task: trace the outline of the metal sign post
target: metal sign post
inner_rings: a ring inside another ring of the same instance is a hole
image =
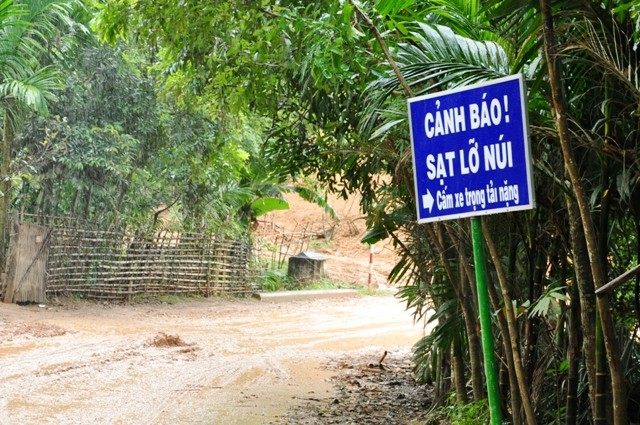
[[[483,238],[482,223],[480,218],[475,217],[471,219],[471,228],[474,257],[478,303],[485,374],[487,383],[487,390],[491,421],[491,425],[498,425],[502,423],[501,415],[500,400],[498,377],[495,365],[494,354],[494,346],[491,328],[491,309],[488,296],[486,277],[486,261],[483,246]]]
[[[494,359],[494,347],[491,329],[491,310],[488,297],[486,278],[486,262],[483,246],[482,224],[478,216],[503,212],[531,209],[535,207],[525,91],[523,76],[519,74],[478,84],[409,99],[408,103],[412,145],[417,215],[419,223],[471,217],[472,236],[485,370],[492,425],[501,424],[500,397]]]

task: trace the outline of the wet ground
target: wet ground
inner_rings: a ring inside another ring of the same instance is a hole
[[[175,304],[152,303],[129,305],[117,305],[63,300],[48,306],[0,304],[0,424],[189,424],[350,423],[359,420],[335,410],[352,395],[339,389],[366,385],[368,377],[380,381],[380,388],[393,388],[417,394],[416,403],[420,403],[420,394],[407,387],[409,349],[422,335],[422,327],[413,324],[411,315],[398,300],[390,296],[358,296],[349,298],[272,304],[248,299],[238,300],[202,299],[181,301]],[[383,362],[384,370],[377,364],[385,350],[390,354]],[[315,408],[330,416],[312,416]],[[338,373],[347,381],[336,381]]]
[[[385,351],[379,360],[374,360],[374,353],[364,353],[359,356],[350,355],[327,364],[327,368],[336,374],[330,379],[333,387],[331,398],[319,398],[309,397],[294,405],[283,415],[270,425],[304,425],[315,424],[332,425],[355,424],[378,425],[422,425],[440,423],[428,417],[433,398],[433,388],[428,385],[417,385],[413,377],[410,350],[401,348],[390,351]],[[440,422],[444,425],[449,422]]]

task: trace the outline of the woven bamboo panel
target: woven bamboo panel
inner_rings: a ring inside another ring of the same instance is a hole
[[[245,294],[251,292],[253,271],[250,266],[252,256],[249,241],[227,240],[204,234],[186,234],[165,231],[150,233],[99,230],[76,222],[57,220],[49,220],[46,224],[52,228],[49,244],[49,253],[46,276],[46,295],[67,295],[78,294],[89,298],[114,300],[131,298],[138,295],[187,294],[207,296],[226,294]]]

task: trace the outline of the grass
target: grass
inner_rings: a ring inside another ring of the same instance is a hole
[[[269,270],[263,275],[259,285],[262,291],[268,292],[298,290],[321,290],[344,289],[355,289],[360,295],[373,296],[389,296],[389,291],[379,289],[332,279],[324,278],[318,281],[302,284],[293,282],[287,274],[286,270]]]
[[[310,242],[309,247],[311,250],[318,251],[327,249],[331,249],[333,247],[333,243],[331,240],[325,239],[320,239],[318,240],[314,240]]]
[[[145,295],[135,296],[132,301],[133,304],[140,303],[140,304],[157,303],[163,304],[174,305],[180,303],[203,299],[203,297],[197,295],[179,294],[163,294],[161,295]]]
[[[319,290],[338,289],[358,289],[358,285],[351,284],[341,281],[326,279],[316,282],[312,282],[308,284],[304,285],[304,289],[315,289]]]
[[[304,289],[316,289],[320,290],[343,289],[353,289],[357,291],[360,295],[373,296],[388,296],[390,292],[376,288],[370,288],[366,286],[334,280],[325,279],[325,280],[307,285]]]
[[[447,403],[444,405],[432,408],[428,414],[426,420],[420,425],[441,425],[445,424],[466,425],[488,425],[490,422],[489,408],[486,399],[484,399],[466,404],[460,404],[455,402],[455,396],[451,394]]]
[[[389,296],[390,292],[387,290],[383,290],[378,288],[360,287],[359,286],[358,291],[361,295],[374,296]]]

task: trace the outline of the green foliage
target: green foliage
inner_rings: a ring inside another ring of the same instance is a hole
[[[624,22],[630,18],[635,28],[633,34],[635,44],[634,47],[637,47],[640,39],[640,4],[635,0],[631,0],[629,1],[610,1],[605,2],[609,7],[613,6],[611,10],[614,15],[619,21]]]
[[[257,165],[258,144],[261,139],[260,118],[246,119],[223,120],[209,118],[207,111],[164,103],[157,95],[153,80],[145,71],[145,64],[135,50],[123,45],[112,47],[88,43],[66,62],[67,85],[60,98],[53,106],[53,114],[44,121],[34,121],[24,134],[20,162],[30,165],[20,173],[24,184],[20,185],[23,195],[17,202],[27,212],[37,213],[44,208],[45,214],[79,214],[96,220],[125,222],[134,225],[157,224],[157,210],[167,207],[172,214],[173,220],[193,230],[223,230],[229,236],[243,232],[247,223],[238,221],[247,205],[258,207],[259,199],[282,194],[282,189],[271,190],[281,181]],[[46,144],[38,143],[44,136]]]
[[[455,339],[462,341],[464,337],[464,328],[461,314],[458,310],[457,302],[454,298],[442,303],[438,309],[429,319],[429,323],[435,323],[430,333],[418,341],[414,346],[414,373],[418,382],[425,383],[431,383],[436,380],[435,373],[438,361],[438,357],[446,357],[452,348]]]
[[[180,301],[180,297],[179,297],[175,295],[161,295],[157,297],[157,299],[160,303],[172,305],[176,304]]]
[[[567,183],[553,119],[545,59],[541,56],[540,11],[527,2],[435,0],[429,2],[378,0],[370,2],[234,1],[223,2],[134,0],[91,1],[92,9],[82,9],[78,2],[52,1],[15,2],[0,0],[0,105],[12,120],[26,124],[15,144],[12,173],[6,173],[14,187],[13,206],[35,214],[72,214],[104,223],[124,223],[131,226],[159,226],[168,215],[168,226],[241,235],[258,215],[286,206],[286,194],[294,192],[321,205],[336,218],[323,192],[327,189],[343,195],[358,191],[369,231],[362,240],[371,243],[391,237],[400,257],[389,278],[402,286],[398,295],[418,320],[430,320],[434,330],[416,345],[416,374],[427,381],[444,371],[454,344],[470,359],[461,301],[468,301],[471,315],[477,306],[462,279],[473,280],[467,224],[463,221],[434,225],[416,225],[409,133],[404,90],[382,51],[385,46],[415,95],[474,83],[517,72],[525,73],[538,207],[530,213],[507,214],[488,219],[515,304],[523,307],[515,324],[522,329],[522,345],[532,393],[539,394],[540,417],[554,421],[564,410],[568,317],[572,300],[565,295],[567,285],[575,285],[574,258],[565,199],[574,195]],[[601,260],[612,278],[639,262],[640,236],[639,98],[637,41],[640,10],[635,1],[559,3],[555,11],[572,143],[601,242]],[[622,286],[611,298],[615,321],[630,328],[637,322],[637,284]],[[453,423],[481,423],[487,419],[485,404],[450,405],[442,413]],[[629,331],[620,335],[630,385],[637,382],[637,348]],[[280,271],[266,271],[260,284],[266,291],[297,287]],[[92,24],[111,45],[101,45],[69,17],[94,13]],[[364,12],[380,34],[364,24]],[[587,373],[578,377],[584,392]],[[589,417],[589,407],[582,405],[582,417]],[[25,111],[38,114],[25,120]]]
[[[378,295],[378,292],[344,282],[323,278],[319,281],[304,283],[298,283],[293,281],[288,275],[287,270],[281,269],[269,269],[262,272],[259,279],[258,284],[261,290],[270,292],[296,290],[320,290],[343,289],[358,289],[360,293],[368,295]]]
[[[450,418],[453,423],[463,425],[472,425],[489,424],[490,422],[488,405],[486,400],[481,400],[463,405],[455,405],[450,407]]]
[[[494,41],[478,41],[457,35],[447,27],[438,25],[419,24],[419,30],[411,33],[416,44],[400,44],[398,54],[398,62],[405,76],[411,83],[419,86],[431,80],[436,83],[425,86],[430,90],[468,85],[510,74],[509,59],[503,48]],[[415,94],[420,94],[428,91],[418,89]]]
[[[564,292],[567,288],[564,286],[550,286],[529,308],[529,317],[534,317],[539,316],[548,318],[557,319],[560,314],[560,308],[558,305],[558,301],[566,301],[567,298]]]
[[[455,403],[455,396],[453,393],[450,397],[447,405],[438,407],[429,411],[426,421],[421,424],[426,425],[438,425],[442,424],[469,425],[488,425],[490,422],[489,407],[486,399],[484,399],[466,404],[461,404]]]
[[[41,198],[38,203],[21,203],[26,212],[53,214],[82,214],[86,217],[113,216],[117,210],[124,216],[134,216],[124,204],[127,190],[146,174],[141,168],[160,146],[156,140],[162,132],[160,114],[150,81],[138,72],[135,61],[125,58],[124,50],[93,46],[90,42],[65,61],[67,84],[58,101],[52,104],[53,114],[44,120],[35,120],[25,129],[20,157],[38,172],[37,184],[30,184],[22,188],[24,194],[33,199]],[[139,205],[152,204],[141,189],[135,199]],[[150,138],[156,139],[152,145]]]
[[[256,200],[252,202],[250,207],[253,211],[255,218],[273,211],[280,210],[285,210],[289,209],[289,205],[284,199],[278,198],[269,197],[267,198],[261,198]]]
[[[202,300],[203,298],[199,296],[187,295],[163,294],[162,295],[146,296],[136,296],[130,301],[134,304],[158,304],[156,303],[164,304],[173,305],[186,302]]]
[[[322,238],[324,239],[319,239],[311,241],[309,244],[309,249],[314,251],[325,250],[331,249],[333,246],[333,241],[329,238]]]
[[[120,0],[107,2],[100,9],[93,23],[104,39],[114,43],[119,38],[135,40],[157,58],[154,68],[168,76],[163,87],[180,104],[192,103],[194,96],[198,97],[211,108],[238,112],[251,105],[258,105],[272,102],[277,82],[272,76],[285,59],[286,47],[281,30],[285,22],[273,18],[280,12],[277,6],[267,13],[259,2],[251,3],[236,1],[203,3],[199,1],[189,0],[178,3],[168,2],[159,3],[154,0]]]
[[[72,1],[42,1],[22,3],[15,3],[11,1],[4,1],[0,6],[0,73],[0,103],[11,116],[15,126],[19,126],[22,115],[30,110],[45,115],[48,111],[48,102],[55,99],[55,92],[61,85],[61,76],[51,62],[58,51],[49,44],[50,38],[59,30],[58,26],[67,21]]]
[[[317,290],[345,289],[355,289],[362,290],[362,293],[366,292],[366,289],[359,285],[350,284],[343,281],[330,279],[326,277],[317,282],[313,282],[304,285],[304,289]],[[372,290],[371,293],[375,293]]]
[[[258,283],[259,287],[264,291],[273,292],[283,290],[288,290],[293,289],[293,283],[288,275],[286,270],[277,270],[273,269],[264,271],[261,275]]]
[[[13,187],[19,180],[11,174],[11,161],[14,156],[13,150],[16,143],[16,134],[23,126],[25,117],[32,112],[44,117],[49,113],[48,103],[55,99],[55,90],[60,87],[62,79],[55,62],[63,52],[63,42],[73,37],[73,31],[68,30],[75,25],[69,15],[77,1],[73,0],[64,1],[42,0],[23,3],[4,2],[0,3],[0,109],[3,115],[2,158],[0,189],[0,261],[4,261],[9,207],[14,195]],[[58,43],[52,43],[52,39],[57,39]]]

